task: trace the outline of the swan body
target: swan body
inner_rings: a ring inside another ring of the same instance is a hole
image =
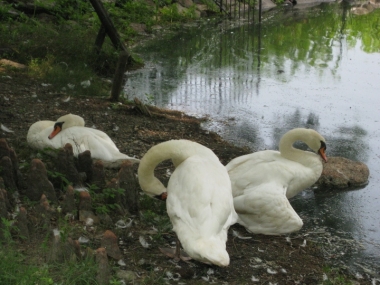
[[[325,152],[326,148],[325,139],[316,131],[309,129],[298,128],[289,131],[281,138],[279,146],[280,151],[267,150],[261,151],[235,158],[226,165],[231,180],[235,209],[238,215],[238,223],[246,227],[250,232],[271,235],[284,234],[297,231],[303,226],[303,222],[291,206],[288,199],[315,183],[322,173],[323,167],[321,158],[327,162]],[[293,144],[297,141],[304,141],[315,153],[294,148]]]
[[[197,143],[185,140],[171,140],[152,147],[141,160],[138,171],[138,177],[141,188],[147,194],[151,196],[157,196],[167,191],[167,211],[176,234],[186,252],[191,258],[206,263],[226,267],[229,263],[229,256],[226,250],[227,232],[230,226],[236,222],[237,216],[234,208],[230,181],[227,171],[218,158],[211,150]],[[171,159],[176,167],[168,183],[167,189],[154,175],[154,170],[158,163],[167,159]]]
[[[139,160],[128,156],[128,155],[121,153],[114,143],[106,133],[92,128],[85,127],[84,119],[79,116],[71,114],[60,117],[56,122],[50,121],[38,121],[30,126],[27,136],[27,141],[30,147],[37,149],[51,148],[56,149],[62,148],[67,143],[72,144],[74,155],[77,156],[88,149],[91,153],[92,158],[103,161],[104,166],[112,168],[119,167],[121,163],[127,160],[133,162],[139,162]]]

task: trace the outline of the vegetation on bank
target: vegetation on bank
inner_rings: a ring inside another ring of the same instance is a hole
[[[116,66],[119,53],[107,36],[100,52],[96,51],[94,45],[101,23],[89,0],[87,1],[58,0],[59,1],[34,1],[34,10],[24,9],[22,3],[0,3],[0,32],[1,36],[0,53],[1,58],[9,59],[27,65],[29,76],[38,78],[49,84],[53,84],[56,88],[72,95],[80,95],[103,96],[107,95],[110,87],[104,88],[104,83],[101,78],[113,76]],[[154,28],[159,26],[174,29],[184,22],[195,19],[195,4],[183,14],[179,12],[173,0],[137,1],[107,1],[103,3],[123,41],[128,47],[140,39],[138,33],[130,24],[142,24],[147,34],[154,32]],[[137,56],[132,54],[128,67],[132,68],[143,64]],[[210,0],[203,0],[210,11],[218,11],[217,6]],[[85,83],[89,79],[91,83],[88,87]]]

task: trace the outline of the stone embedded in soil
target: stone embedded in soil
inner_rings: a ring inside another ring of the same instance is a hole
[[[118,180],[119,188],[124,189],[124,195],[120,195],[119,200],[122,207],[127,209],[130,214],[138,214],[139,210],[139,193],[140,189],[138,181],[135,175],[134,165],[130,162],[124,162],[121,166],[117,176]]]
[[[122,256],[118,243],[118,239],[117,237],[112,231],[108,230],[104,233],[102,240],[101,241],[101,247],[105,248],[108,256],[109,256],[117,260],[119,260],[123,257]]]
[[[31,166],[28,174],[27,181],[27,190],[25,194],[30,200],[35,201],[40,200],[42,195],[44,194],[48,200],[53,202],[57,202],[56,194],[52,183],[48,180],[47,173],[45,166],[40,159],[32,159]]]
[[[320,178],[316,183],[319,189],[346,189],[358,187],[362,186],[368,183],[369,171],[368,167],[364,163],[350,160],[346,158],[340,157],[329,157],[328,163],[324,163],[324,167]]]
[[[98,248],[95,253],[96,257],[96,261],[98,264],[98,269],[96,279],[98,283],[102,285],[109,284],[109,282],[111,275],[110,267],[108,261],[107,253],[105,248]]]

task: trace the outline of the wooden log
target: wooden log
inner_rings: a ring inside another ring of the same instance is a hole
[[[135,104],[137,108],[142,114],[150,117],[152,116],[149,110],[139,99],[135,97],[134,100]]]

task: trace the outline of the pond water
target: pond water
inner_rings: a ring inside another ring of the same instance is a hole
[[[341,156],[366,163],[370,169],[369,185],[361,189],[329,193],[323,193],[308,189],[291,200],[293,206],[303,219],[307,228],[313,229],[317,228],[332,232],[343,238],[354,239],[363,245],[362,249],[353,253],[339,252],[353,264],[362,261],[380,273],[380,90],[380,8],[367,15],[357,16],[351,14],[348,6],[333,3],[306,8],[278,9],[265,13],[261,25],[242,21],[220,22],[211,19],[205,24],[186,29],[178,35],[173,35],[134,50],[147,63],[143,69],[129,73],[125,91],[129,99],[135,97],[160,107],[184,111],[195,116],[208,116],[210,120],[203,127],[215,131],[234,144],[249,146],[252,150],[275,149],[282,134],[295,127],[309,127],[317,130],[327,139],[327,156]]]

